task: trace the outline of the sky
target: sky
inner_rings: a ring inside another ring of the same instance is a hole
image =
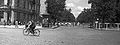
[[[82,12],[84,8],[90,8],[91,6],[92,5],[88,4],[88,0],[67,0],[66,3],[67,8],[71,8],[72,9],[72,13],[73,13],[75,17],[79,17],[78,16],[81,12],[81,10]]]
[[[82,12],[84,8],[90,8],[91,6],[92,5],[88,4],[88,0],[66,0],[66,4],[67,8],[71,8],[72,9],[72,13],[73,13],[75,17],[79,17],[78,16],[81,12],[81,10]],[[46,8],[45,10],[46,5],[44,4],[45,0],[41,0],[41,13],[45,13],[45,12]]]

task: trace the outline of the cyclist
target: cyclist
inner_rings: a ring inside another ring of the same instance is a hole
[[[31,21],[29,21],[26,26],[26,28],[30,30],[30,32],[31,30],[33,34],[35,33],[33,33],[36,26],[36,25],[33,20]]]

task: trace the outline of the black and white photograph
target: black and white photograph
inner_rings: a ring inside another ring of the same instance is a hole
[[[120,0],[0,0],[0,45],[120,45]]]

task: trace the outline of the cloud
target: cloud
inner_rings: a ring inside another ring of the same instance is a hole
[[[83,11],[84,7],[78,6],[77,9]]]
[[[91,6],[91,4],[88,4],[88,0],[66,0],[66,5],[68,9],[71,8],[72,10],[72,12],[76,18],[81,12],[82,12],[84,8],[90,8]]]
[[[75,7],[75,4],[73,3],[67,3],[66,6],[69,7]]]
[[[66,5],[68,9],[71,8],[72,10],[72,12],[76,18],[80,13],[81,13],[81,10],[82,12],[84,8],[90,8],[91,6],[91,4],[88,4],[88,0],[66,0]],[[45,13],[46,8],[45,3],[44,5],[45,0],[41,0],[41,8],[40,9],[41,13]]]
[[[76,19],[81,12],[79,11],[73,11],[72,13],[73,13],[75,17]]]
[[[91,4],[88,4],[88,7],[91,7]]]
[[[79,14],[83,11],[84,7],[79,6],[75,6],[77,7],[72,8],[72,13],[74,14],[75,18],[77,18]]]

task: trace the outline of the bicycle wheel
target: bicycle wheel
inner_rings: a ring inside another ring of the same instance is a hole
[[[40,31],[37,29],[34,30],[34,35],[37,36],[41,35],[40,34]]]
[[[29,33],[30,32],[26,29],[25,30],[24,28],[23,33],[26,37]]]

